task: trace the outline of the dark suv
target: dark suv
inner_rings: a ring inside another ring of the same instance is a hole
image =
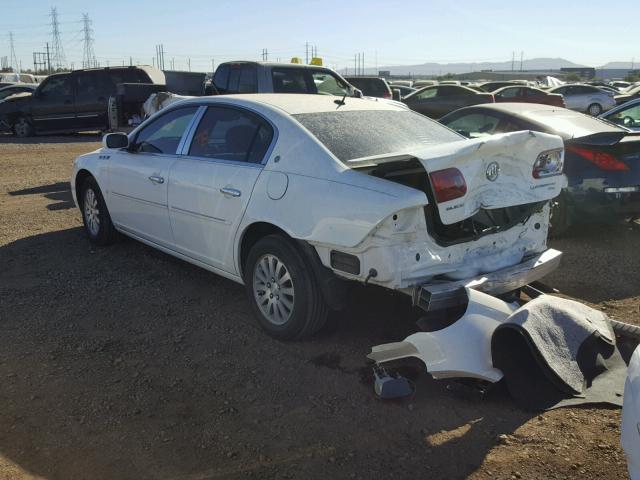
[[[220,94],[259,93],[287,93],[362,96],[360,92],[334,71],[328,68],[314,65],[240,61],[221,63],[216,70],[213,79],[213,84]]]
[[[56,133],[101,130],[108,129],[107,109],[109,97],[116,94],[118,84],[129,83],[164,84],[164,74],[155,68],[147,66],[137,66],[79,70],[47,76],[31,95],[10,98],[0,104],[0,129],[12,131],[21,138],[39,133]]]

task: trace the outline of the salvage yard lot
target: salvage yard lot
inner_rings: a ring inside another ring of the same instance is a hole
[[[357,288],[346,311],[333,315],[328,329],[310,341],[284,343],[268,338],[257,326],[241,286],[128,239],[108,248],[92,247],[82,230],[80,213],[73,206],[67,183],[74,157],[100,146],[92,134],[22,140],[0,136],[0,479],[29,478],[165,478],[190,480],[216,478],[558,478],[619,479],[627,476],[623,452],[619,445],[620,410],[605,408],[571,408],[538,415],[516,410],[507,394],[498,386],[481,400],[450,391],[417,370],[405,371],[416,380],[416,396],[403,402],[385,403],[375,399],[365,358],[372,345],[400,340],[410,332],[416,317],[403,298]],[[545,280],[564,294],[600,308],[618,320],[640,324],[640,227],[616,225],[584,227],[551,245],[566,253],[561,269]]]

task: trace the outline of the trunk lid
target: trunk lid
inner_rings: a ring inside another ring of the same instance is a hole
[[[463,195],[451,200],[436,202],[440,221],[447,226],[464,220],[473,216],[481,210],[492,210],[547,201],[557,196],[566,184],[566,177],[562,174],[535,179],[532,172],[541,152],[562,151],[561,158],[563,158],[563,140],[558,136],[529,131],[523,131],[496,135],[489,137],[448,143],[411,152],[419,161],[430,176],[433,191],[433,173],[447,169],[457,169],[462,175],[466,184],[466,190]]]

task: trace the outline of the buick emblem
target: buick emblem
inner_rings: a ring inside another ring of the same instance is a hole
[[[498,163],[494,161],[490,163],[487,167],[486,172],[486,178],[490,181],[495,181],[498,177],[500,173],[500,167]]]

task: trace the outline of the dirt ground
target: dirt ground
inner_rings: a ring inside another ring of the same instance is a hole
[[[365,357],[372,345],[400,340],[412,329],[415,316],[404,299],[357,289],[347,310],[332,317],[329,328],[313,340],[289,343],[277,342],[264,335],[253,318],[242,287],[129,239],[107,248],[95,248],[86,240],[67,185],[73,157],[98,147],[97,137],[79,135],[22,141],[0,136],[0,479],[180,479],[255,478],[514,479],[627,479],[625,459],[619,443],[620,410],[607,408],[570,408],[538,415],[520,411],[499,385],[481,399],[461,395],[414,369],[406,370],[416,381],[416,395],[402,402],[382,402],[375,398]],[[578,229],[553,245],[566,253],[562,267],[545,281],[565,294],[597,306],[616,319],[637,323],[640,311],[640,230],[621,224]]]

